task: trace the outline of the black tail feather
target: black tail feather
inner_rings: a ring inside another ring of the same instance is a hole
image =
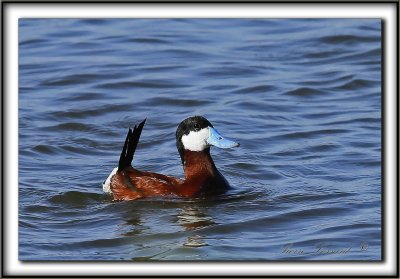
[[[119,162],[118,171],[120,171],[127,167],[131,166],[135,150],[136,150],[140,137],[143,127],[146,121],[146,119],[145,119],[137,126],[135,125],[134,129],[129,128],[129,129],[124,145],[123,149],[121,153]]]

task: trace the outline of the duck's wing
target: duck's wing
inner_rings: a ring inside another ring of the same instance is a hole
[[[176,178],[167,176],[160,174],[148,172],[142,172],[132,168],[128,168],[123,171],[117,173],[113,178],[111,182],[111,189],[113,194],[114,200],[133,200],[145,197],[159,197],[172,195],[176,195],[177,186],[184,182]]]
[[[110,187],[114,201],[133,200],[139,199],[144,197],[143,193],[140,191],[131,186],[129,180],[127,180],[125,174],[124,176],[124,172],[117,172],[113,177],[111,180],[111,184]]]

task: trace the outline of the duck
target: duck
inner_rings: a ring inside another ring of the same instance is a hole
[[[230,187],[229,183],[217,168],[211,156],[210,151],[211,146],[226,149],[240,146],[240,144],[230,139],[223,137],[205,117],[201,116],[192,116],[183,120],[178,126],[176,132],[176,146],[182,163],[184,175],[184,179],[157,173],[141,170],[132,166],[132,162],[146,119],[145,119],[133,128],[129,128],[119,160],[118,167],[114,168],[103,184],[103,191],[112,196],[113,201],[122,201],[135,200],[143,198],[166,197],[188,198],[203,197],[225,193]]]

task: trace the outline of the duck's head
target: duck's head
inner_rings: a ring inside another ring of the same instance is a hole
[[[185,150],[191,151],[198,152],[208,151],[211,146],[215,146],[221,148],[231,148],[239,146],[239,143],[233,141],[222,136],[219,133],[207,119],[201,116],[194,116],[186,119],[181,122],[178,127],[176,133],[176,144],[183,163],[184,159],[183,155]]]

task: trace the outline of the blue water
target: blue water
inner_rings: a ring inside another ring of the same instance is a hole
[[[160,260],[381,260],[381,131],[381,21],[373,19],[300,19],[292,20],[170,19],[20,19],[19,24],[19,260],[122,260],[135,261]],[[128,127],[148,117],[134,160],[136,168],[182,177],[182,166],[175,145],[175,131],[178,124],[190,115],[204,115],[223,134],[240,142],[241,146],[234,150],[212,150],[214,161],[234,189],[219,197],[207,199],[148,199],[126,202],[114,202],[102,192],[102,182],[117,164]]]

